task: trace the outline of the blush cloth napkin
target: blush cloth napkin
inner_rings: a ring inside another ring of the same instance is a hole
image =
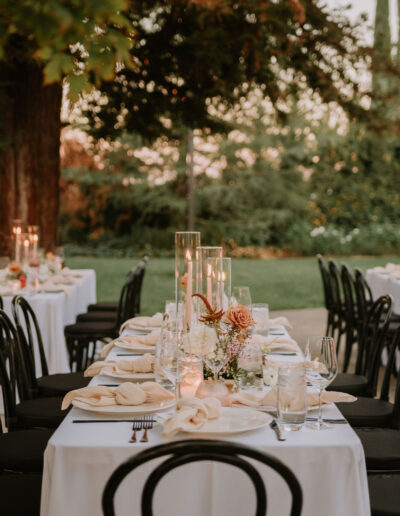
[[[272,328],[270,327],[282,326],[287,327],[292,329],[292,325],[291,324],[287,318],[283,316],[279,316],[281,317],[271,318],[269,320],[269,327]]]
[[[234,405],[243,405],[256,407],[260,406],[277,407],[277,388],[273,388],[267,393],[262,393],[240,392],[232,394],[223,399],[222,404],[227,406]],[[335,391],[323,391],[321,397],[321,402],[323,405],[332,403],[345,402],[353,402],[357,400],[357,398],[349,394]],[[309,408],[318,406],[318,392],[307,392],[307,404]],[[289,408],[291,404],[296,402],[296,393],[292,399],[287,399],[285,403]]]
[[[301,350],[296,341],[287,336],[275,336],[271,335],[267,337],[256,334],[251,335],[251,342],[256,345],[258,345],[262,348],[266,347],[273,351],[287,351],[292,352],[301,353]]]
[[[138,347],[146,347],[153,348],[155,347],[160,336],[161,331],[154,330],[150,333],[145,335],[134,335],[130,334],[113,340],[102,348],[101,355],[102,358],[106,357],[113,347],[116,346],[121,345],[125,348],[131,349],[133,350]]]
[[[154,382],[144,382],[139,385],[131,382],[126,382],[114,389],[103,386],[91,386],[71,391],[64,396],[61,409],[64,410],[75,400],[85,403],[89,406],[96,407],[120,405],[136,406],[144,403],[165,401],[174,399],[174,395],[158,384]]]
[[[176,408],[176,412],[162,423],[163,427],[163,435],[168,438],[171,437],[180,431],[184,431],[189,432],[201,428],[208,420],[217,419],[220,414],[221,401],[216,398],[207,398],[201,399],[193,397],[185,397],[179,401]]]
[[[397,271],[400,271],[400,265],[398,264],[389,263],[385,265],[387,266],[381,267],[383,266],[377,266],[372,269],[375,272],[379,274],[388,274],[393,273]]]
[[[146,354],[131,360],[122,360],[116,361],[112,360],[108,361],[96,361],[88,367],[84,373],[84,377],[93,377],[101,374],[105,375],[110,374],[123,377],[125,376],[129,376],[133,373],[149,373],[154,371],[154,355]]]
[[[154,328],[158,328],[162,327],[163,317],[162,313],[158,312],[151,317],[145,316],[140,316],[129,319],[123,323],[121,327],[120,332],[124,329],[141,328],[145,329]]]

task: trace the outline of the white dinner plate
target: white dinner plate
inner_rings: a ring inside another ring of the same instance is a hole
[[[124,375],[118,375],[112,372],[100,371],[99,375],[104,376],[106,376],[117,379],[122,380],[146,381],[150,381],[155,379],[155,377],[154,372],[144,373],[127,373]]]
[[[161,402],[152,402],[133,406],[125,405],[116,405],[95,407],[78,400],[73,400],[72,402],[73,406],[86,411],[106,415],[128,415],[126,416],[132,415],[151,414],[169,409],[175,406],[175,400],[169,400]]]
[[[220,417],[217,419],[207,421],[202,427],[191,431],[188,433],[205,434],[231,434],[250,431],[260,428],[270,423],[273,418],[269,414],[245,407],[238,410],[237,408],[229,407],[221,407],[220,412]]]
[[[155,345],[151,346],[141,345],[135,345],[125,346],[125,345],[121,343],[120,345],[119,343],[115,345],[117,346],[117,347],[130,352],[139,354],[143,354],[147,353],[151,354],[155,354],[156,349]]]

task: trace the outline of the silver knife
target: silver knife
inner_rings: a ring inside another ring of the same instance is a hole
[[[277,420],[275,419],[273,419],[270,424],[270,426],[275,432],[279,441],[284,441],[286,440],[286,436],[284,436],[284,435]]]

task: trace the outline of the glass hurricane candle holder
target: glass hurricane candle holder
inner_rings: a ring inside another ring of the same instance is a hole
[[[195,317],[194,305],[192,297],[194,285],[195,275],[197,268],[196,248],[200,246],[200,232],[175,232],[175,297],[176,303],[184,302],[185,306],[185,319],[187,327],[190,328]]]
[[[28,265],[30,260],[31,249],[31,245],[29,235],[28,233],[23,233],[21,236],[21,253],[22,263]]]
[[[39,226],[37,225],[31,225],[29,226],[28,227],[28,231],[31,248],[31,253],[30,260],[36,261],[38,258],[39,235]]]
[[[225,310],[229,309],[231,294],[231,258],[209,258],[207,261],[207,267],[210,274],[209,280],[212,296],[211,294],[212,302],[212,307]]]
[[[13,258],[15,262],[20,263],[21,261],[21,237],[23,230],[23,221],[20,219],[14,219],[12,222],[12,226],[13,248]]]

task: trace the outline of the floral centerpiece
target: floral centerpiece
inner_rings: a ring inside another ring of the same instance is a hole
[[[19,280],[22,288],[26,286],[26,274],[22,266],[19,264],[15,262],[11,262],[8,266],[8,273],[6,277],[9,280]]]
[[[209,377],[213,372],[215,380],[220,373],[223,378],[237,380],[239,372],[238,361],[238,357],[241,350],[249,336],[249,329],[255,324],[250,311],[247,307],[240,305],[229,307],[226,311],[212,308],[206,297],[200,294],[193,294],[201,299],[205,306],[205,314],[199,318],[200,325],[194,327],[188,334],[188,351],[190,343],[191,353],[203,356],[206,367],[205,376]]]

